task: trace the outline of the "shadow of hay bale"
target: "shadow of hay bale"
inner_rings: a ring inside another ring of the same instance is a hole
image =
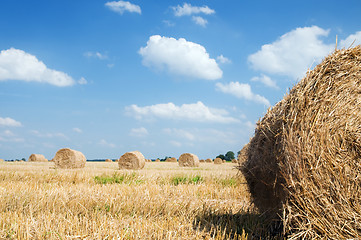
[[[248,240],[255,239],[282,239],[282,227],[281,222],[273,223],[273,225],[265,227],[265,221],[264,217],[260,214],[250,212],[234,213],[216,213],[210,209],[199,216],[198,215],[193,224],[194,231],[195,230],[203,232],[207,232],[210,236],[214,236],[217,233],[223,233],[223,239],[244,239],[245,236]],[[270,232],[270,228],[272,231]]]

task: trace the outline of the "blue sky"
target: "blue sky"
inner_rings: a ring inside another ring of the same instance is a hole
[[[59,148],[67,147],[82,151],[88,159],[105,158],[118,158],[127,151],[139,150],[148,158],[171,156],[179,157],[183,152],[191,152],[202,158],[214,157],[230,150],[237,152],[248,142],[254,131],[255,124],[273,104],[281,100],[288,90],[304,76],[308,68],[312,68],[335,49],[336,35],[338,39],[338,49],[361,43],[361,1],[355,1],[299,1],[155,1],[49,0],[1,0],[0,5],[0,159],[28,158],[31,153],[40,153],[51,159]]]

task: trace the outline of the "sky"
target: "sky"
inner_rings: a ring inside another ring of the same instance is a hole
[[[238,152],[247,143],[254,133],[255,126],[269,108],[281,100],[294,85],[336,48],[340,49],[361,44],[361,0],[336,1],[284,0],[267,1],[209,0],[180,1],[138,0],[125,1],[87,0],[0,0],[0,159],[26,159],[33,153],[42,154],[50,160],[59,149],[66,147],[81,151],[89,159],[118,158],[126,152],[138,150],[147,158],[177,157],[186,152],[196,154],[200,159],[213,158],[228,151]]]

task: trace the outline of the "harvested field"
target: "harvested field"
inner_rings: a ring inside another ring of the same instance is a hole
[[[164,162],[158,163],[146,164],[144,169],[135,171],[131,170],[118,170],[117,164],[111,164],[104,162],[88,162],[84,168],[78,169],[63,169],[55,168],[55,164],[51,162],[45,163],[40,162],[32,163],[9,162],[0,165],[0,239],[238,239],[244,239],[252,234],[252,230],[259,224],[260,218],[250,204],[249,195],[243,178],[235,168],[236,164],[228,163],[216,166],[212,164],[204,164],[199,167],[182,168],[177,164]]]

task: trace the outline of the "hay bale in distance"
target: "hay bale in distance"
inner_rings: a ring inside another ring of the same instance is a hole
[[[40,154],[31,154],[28,160],[28,162],[48,162],[48,161],[45,157],[44,155]]]
[[[233,158],[231,162],[234,163],[238,163],[238,160],[234,159]]]
[[[0,159],[0,162],[5,162],[5,160],[4,159]]]
[[[205,161],[206,160],[202,159],[198,161],[201,163],[205,163]]]
[[[120,169],[131,169],[136,170],[143,169],[145,165],[145,159],[142,153],[138,151],[131,151],[133,152],[128,152],[124,154],[119,158],[118,163]]]
[[[77,168],[81,168],[85,167],[86,161],[84,154],[79,151],[73,150],[68,148],[64,148],[59,150],[58,150],[53,159],[56,167],[59,168],[65,168],[70,169]]]
[[[209,158],[204,161],[207,163],[212,163],[214,161],[210,158]]]
[[[114,162],[110,159],[106,159],[105,162]]]
[[[247,153],[247,158],[241,168],[247,182],[254,203],[262,213],[267,215],[271,218],[279,218],[288,237],[307,239],[358,239],[361,235],[361,211],[359,207],[361,202],[361,136],[361,46],[349,49],[337,50],[326,58],[303,78],[284,98],[271,109],[264,116],[257,124],[254,137],[250,141]]]
[[[154,161],[156,162],[160,162],[160,159],[159,158]]]
[[[168,158],[167,157],[166,162],[177,162],[177,159],[174,157],[170,157],[172,158]]]
[[[199,165],[199,157],[194,154],[188,153],[184,153],[179,157],[178,162],[180,167],[198,167]]]
[[[214,158],[214,164],[222,164],[223,162],[224,161],[220,158],[216,158],[215,160]]]

